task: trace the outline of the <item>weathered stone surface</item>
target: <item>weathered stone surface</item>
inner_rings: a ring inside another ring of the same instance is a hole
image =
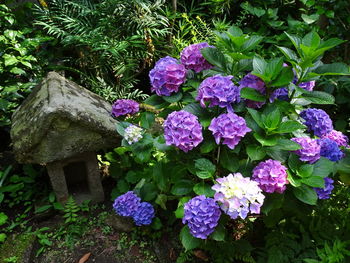
[[[54,72],[50,72],[40,85],[36,87],[14,114],[12,120],[11,136],[13,144],[13,150],[18,161],[24,163],[37,163],[44,164],[67,158],[83,152],[89,152],[118,146],[120,142],[119,136],[116,132],[115,126],[117,121],[110,116],[111,105],[95,94]]]

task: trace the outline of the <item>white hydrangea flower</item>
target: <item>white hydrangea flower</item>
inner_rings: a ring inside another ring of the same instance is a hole
[[[131,125],[127,127],[124,132],[124,139],[130,144],[132,144],[138,142],[143,137],[142,134],[142,128],[139,127],[135,125]]]

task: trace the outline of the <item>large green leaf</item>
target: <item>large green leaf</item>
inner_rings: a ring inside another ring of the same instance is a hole
[[[325,187],[325,183],[324,178],[317,176],[310,176],[312,177],[303,178],[302,177],[301,182],[311,187],[323,188]]]
[[[220,158],[220,162],[219,160],[221,166],[231,172],[235,172],[238,170],[239,166],[239,161],[237,157],[228,149],[224,147],[225,148],[221,148]]]
[[[290,133],[296,131],[300,129],[305,129],[306,127],[302,124],[296,121],[291,120],[287,120],[289,121],[282,122],[279,126],[277,130],[276,130],[272,132],[279,133]]]
[[[304,184],[302,184],[302,185],[293,189],[293,192],[296,198],[305,203],[311,205],[316,205],[318,197],[317,194],[314,189]]]
[[[187,225],[183,227],[180,233],[180,239],[182,244],[186,251],[191,250],[198,247],[201,243],[201,240],[194,237],[190,234],[188,226]]]
[[[200,159],[195,160],[195,166],[196,174],[199,178],[203,179],[207,179],[213,177],[215,173],[216,169],[215,165],[209,160],[204,158],[200,158]]]
[[[278,87],[287,86],[291,83],[294,77],[294,74],[291,67],[283,67],[281,71],[277,77],[278,78],[274,78],[274,79],[270,84],[270,86],[274,87]]]
[[[251,160],[256,161],[254,160],[259,160],[263,159],[266,155],[266,153],[263,147],[255,145],[248,145],[246,149],[248,155]]]
[[[314,91],[312,92],[303,94],[303,98],[315,104],[334,104],[335,100],[335,99],[332,95],[325,92],[318,91]]]
[[[201,53],[206,60],[211,64],[220,68],[221,69],[226,70],[226,59],[224,55],[220,50],[216,48],[207,47],[201,49]]]
[[[309,77],[319,76],[324,75],[350,75],[350,70],[349,66],[343,63],[334,63],[330,64],[324,64],[316,68],[313,72],[309,73]]]
[[[193,191],[198,195],[205,195],[207,197],[213,197],[215,193],[215,191],[211,189],[211,185],[205,184],[203,180],[202,182],[198,183],[193,187]]]
[[[180,92],[178,92],[170,96],[164,96],[162,97],[166,102],[171,103],[175,103],[181,100],[183,96],[184,95]]]
[[[215,230],[210,236],[213,240],[218,241],[223,241],[225,240],[225,236],[226,232],[225,227],[221,224],[219,224],[215,229]]]
[[[241,97],[247,99],[260,102],[264,102],[266,99],[266,97],[260,94],[257,90],[252,88],[245,87],[241,89],[240,93]]]
[[[289,61],[295,61],[297,62],[299,60],[295,52],[292,50],[288,48],[284,47],[277,46],[278,49],[279,47],[279,49],[284,55],[288,60]]]
[[[178,196],[189,194],[191,192],[192,192],[193,185],[192,181],[188,180],[181,180],[179,181],[173,185],[172,190],[171,188],[171,193],[174,195],[180,195]]]

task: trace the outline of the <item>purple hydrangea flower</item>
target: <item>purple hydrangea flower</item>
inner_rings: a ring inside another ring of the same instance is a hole
[[[151,224],[153,219],[155,215],[155,212],[153,207],[150,203],[146,202],[141,202],[143,203],[140,203],[137,209],[133,215],[133,218],[136,225],[139,226],[143,225],[147,225]]]
[[[305,161],[311,163],[313,163],[317,161],[320,157],[320,146],[317,141],[317,140],[309,138],[310,137],[301,137],[297,138],[292,138],[291,140],[299,144],[302,148],[298,150],[294,151],[300,158],[298,158],[302,161]]]
[[[331,178],[327,177],[325,178],[324,179],[325,183],[325,187],[323,188],[314,188],[317,194],[319,199],[329,199],[331,193],[334,188],[333,183],[334,182]]]
[[[270,159],[259,163],[253,170],[253,174],[252,176],[253,180],[259,183],[259,187],[264,191],[268,193],[275,193],[273,192],[283,193],[286,188],[286,184],[288,184],[286,168],[280,161]]]
[[[117,214],[121,216],[125,216],[130,217],[128,216],[133,216],[137,209],[138,209],[141,199],[131,191],[129,191],[115,199],[113,206],[113,207]]]
[[[112,114],[116,117],[117,117],[124,115],[131,114],[131,115],[137,113],[139,110],[139,105],[136,101],[128,99],[119,99],[115,101],[112,107]]]
[[[348,137],[341,132],[340,131],[332,130],[332,131],[322,136],[322,139],[327,138],[332,140],[336,142],[339,147],[343,146],[348,148],[349,146],[349,141]]]
[[[245,220],[249,212],[252,213],[259,214],[262,205],[265,197],[262,193],[262,189],[258,185],[258,183],[254,181],[249,178],[244,178],[239,172],[234,174],[229,174],[228,176],[216,179],[217,183],[211,188],[216,192],[214,196],[215,200],[220,203],[221,209],[233,219],[240,217]]]
[[[303,82],[299,84],[299,87],[303,89],[308,91],[312,91],[315,85],[315,81],[310,81],[308,82]]]
[[[249,73],[238,83],[240,84],[239,88],[241,89],[245,87],[247,87],[255,89],[260,93],[263,95],[265,95],[266,94],[265,83],[258,77]],[[260,102],[249,100],[247,98],[246,103],[247,107],[254,108],[262,108],[260,107],[266,103],[264,102]]]
[[[283,100],[284,101],[288,101],[289,98],[288,93],[288,89],[284,87],[283,88],[279,88],[273,91],[271,95],[270,96],[269,100],[271,103],[275,101],[275,99]]]
[[[197,73],[204,70],[209,69],[213,67],[203,56],[200,51],[202,48],[209,47],[214,48],[214,47],[205,42],[201,42],[203,43],[194,44],[190,45],[183,49],[180,55],[180,59],[182,64],[188,69],[194,70]]]
[[[230,76],[226,76],[217,75],[210,77],[206,78],[200,85],[198,90],[198,94],[195,100],[200,101],[201,107],[206,107],[205,102],[210,102],[209,107],[219,106],[220,108],[228,107],[232,110],[230,103],[238,103],[240,100],[240,89],[236,86],[235,86],[231,80],[234,77]]]
[[[214,232],[215,228],[218,224],[221,214],[220,208],[212,198],[208,198],[203,195],[195,197],[190,200],[184,204],[184,216],[182,220],[183,224],[187,223],[191,234],[196,238],[205,239],[212,233]]]
[[[326,134],[332,131],[333,130],[333,126],[332,121],[327,113],[320,109],[310,108],[305,110],[304,110],[300,113],[300,117],[304,119],[305,120],[304,124],[308,127],[309,132],[313,131],[316,136],[321,137]]]
[[[153,92],[155,91],[158,96],[169,96],[173,93],[178,92],[179,87],[185,82],[186,76],[186,70],[184,65],[178,63],[178,60],[169,56],[162,58],[156,63],[154,68],[150,71],[149,75],[152,87],[151,90]]]
[[[239,116],[234,113],[228,113],[226,114],[222,114],[217,117],[212,119],[211,123],[208,129],[212,132],[216,142],[216,144],[220,144],[221,139],[223,139],[223,144],[227,145],[230,149],[234,149],[235,147],[245,135],[246,133],[251,131],[251,129],[247,127],[245,119]]]
[[[330,139],[326,138],[324,139],[322,139],[318,140],[318,144],[319,142],[321,148],[320,151],[320,156],[324,157],[334,162],[338,161],[344,157],[344,154],[340,149],[336,142]]]
[[[185,152],[187,152],[195,147],[202,142],[203,138],[202,133],[202,127],[199,122],[196,116],[186,111],[175,111],[169,114],[163,125],[164,129],[164,134],[165,140],[167,145],[174,145],[179,148]]]

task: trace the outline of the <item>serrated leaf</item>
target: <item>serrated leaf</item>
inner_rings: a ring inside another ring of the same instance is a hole
[[[282,122],[276,130],[272,132],[279,133],[290,133],[296,131],[300,129],[305,129],[306,127],[302,124],[296,121],[291,120],[283,122]]]
[[[246,87],[242,88],[240,92],[241,98],[247,99],[260,102],[265,102],[266,99],[265,96],[261,95],[257,90],[252,88],[251,88]]]
[[[226,60],[224,55],[220,50],[216,48],[206,47],[207,48],[202,48],[200,51],[204,58],[211,64],[220,68],[224,70],[226,69]]]
[[[200,158],[200,159],[195,160],[195,164],[196,174],[199,178],[204,179],[212,178],[216,170],[216,166],[209,160],[204,158]]]
[[[258,125],[259,127],[264,128],[264,127],[261,116],[259,112],[251,108],[247,108],[248,111],[254,120]]]
[[[335,99],[332,95],[325,92],[318,91],[314,91],[312,92],[303,94],[303,98],[315,104],[334,104],[335,100]]]
[[[248,145],[246,149],[248,155],[250,159],[254,161],[258,160],[262,160],[266,155],[266,153],[263,147],[255,145]]]
[[[253,135],[257,141],[261,143],[262,146],[273,146],[277,144],[277,142],[278,138],[273,136],[263,136],[257,133],[254,133]]]
[[[239,166],[239,161],[237,157],[233,155],[231,151],[225,148],[222,148],[221,150],[220,159],[219,161],[221,166],[231,172],[235,172],[238,170]]]
[[[302,178],[301,181],[303,183],[306,185],[311,186],[309,187],[323,188],[325,187],[325,183],[324,178],[317,176],[312,176],[310,177]]]

